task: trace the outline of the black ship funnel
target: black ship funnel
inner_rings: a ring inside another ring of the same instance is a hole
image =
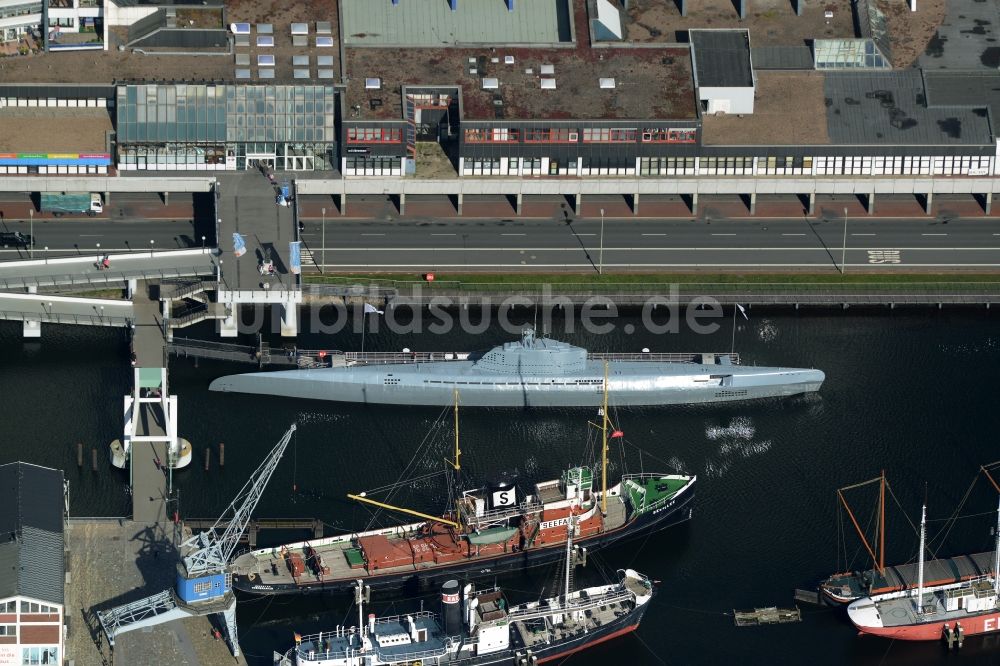
[[[458,580],[448,580],[442,585],[441,590],[442,615],[445,633],[448,636],[457,636],[463,634],[462,625],[462,616],[460,602],[460,586]]]

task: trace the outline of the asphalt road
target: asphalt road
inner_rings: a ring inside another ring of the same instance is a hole
[[[549,220],[453,220],[434,222],[396,222],[327,219],[324,251],[321,221],[307,220],[302,236],[308,251],[303,258],[304,265],[323,262],[327,271],[369,270],[596,271],[601,264],[605,270],[661,270],[703,268],[740,269],[798,269],[837,270],[845,254],[847,269],[893,267],[925,269],[970,268],[986,270],[1000,268],[1000,220],[981,218],[955,219],[944,218],[900,219],[848,217],[845,252],[844,220],[770,219],[689,220],[605,219],[602,258],[600,220],[578,219],[571,223]]]
[[[26,220],[5,220],[0,226],[0,231],[7,232],[19,231],[25,234],[32,233],[35,240],[34,258],[101,252],[116,253],[134,251],[149,251],[150,247],[158,250],[201,247],[201,233],[190,219],[131,219],[111,220],[99,218],[61,218],[50,220],[35,220],[33,224]],[[0,247],[0,262],[29,257],[29,252],[25,248]],[[205,233],[207,246],[213,246],[213,238]]]

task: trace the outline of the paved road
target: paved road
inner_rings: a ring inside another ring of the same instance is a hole
[[[70,219],[65,218],[57,220],[35,220],[33,225],[21,220],[15,221],[8,219],[0,225],[0,231],[9,232],[19,231],[25,234],[33,233],[35,239],[34,258],[64,256],[75,254],[105,252],[118,253],[134,251],[148,252],[151,246],[159,250],[201,247],[201,236],[206,235],[206,244],[212,245],[212,235],[202,234],[189,219],[140,219],[110,220],[98,218]],[[0,262],[29,257],[29,252],[24,248],[0,247]],[[48,253],[43,249],[48,246]]]
[[[601,262],[601,220],[579,219],[569,224],[550,220],[454,220],[418,223],[341,220],[326,221],[325,264],[326,270],[553,270],[596,271]],[[844,221],[795,219],[663,220],[621,219],[605,219],[603,243],[603,265],[606,270],[640,270],[706,268],[801,268],[836,271],[844,251]],[[846,262],[848,269],[861,267],[944,268],[955,267],[993,269],[1000,267],[1000,220],[977,218],[874,219],[866,217],[847,219]],[[308,219],[302,236],[309,251],[302,263],[323,262],[321,222]]]

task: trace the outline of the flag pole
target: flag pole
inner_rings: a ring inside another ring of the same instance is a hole
[[[361,353],[364,354],[366,330],[367,314],[362,304],[363,313],[362,314],[362,338]]]
[[[735,345],[736,317],[738,305],[734,303],[733,317],[732,330],[731,355],[731,357],[734,353]]]

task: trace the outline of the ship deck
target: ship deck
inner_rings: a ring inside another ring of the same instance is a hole
[[[936,591],[931,593],[925,593],[922,600],[922,612],[917,612],[915,597],[906,596],[874,602],[884,627],[888,628],[935,622],[946,622],[959,621],[982,614],[979,612],[970,612],[966,607],[950,611],[945,606],[946,595],[944,591]],[[992,592],[992,584],[987,584],[986,589],[987,594]],[[996,612],[996,606],[992,609],[984,612]]]
[[[606,604],[584,611],[583,618],[575,620],[567,619],[558,625],[552,622],[553,615],[546,615],[528,620],[513,622],[520,637],[526,648],[534,648],[559,642],[591,632],[628,614],[633,610],[633,604],[628,601],[613,601]],[[553,614],[558,614],[556,609]]]
[[[345,581],[438,569],[468,561],[475,558],[464,557],[457,561],[437,563],[432,560],[424,562],[410,562],[396,566],[381,566],[373,572],[364,566],[351,568],[351,559],[356,558],[357,549],[350,539],[333,543],[309,542],[329,571],[321,577],[312,571],[307,564],[306,569],[297,579],[291,575],[280,549],[259,550],[244,554],[234,562],[233,572],[239,574],[254,574],[253,584],[279,586],[319,584],[323,582]],[[608,513],[604,520],[605,531],[616,529],[624,525],[627,513],[624,503],[620,497],[609,497]],[[291,553],[300,554],[305,560],[305,548],[288,548]],[[390,536],[389,541],[397,545],[403,542],[402,537]],[[535,548],[535,550],[563,547],[558,544],[552,544]],[[496,555],[486,555],[481,559],[490,559]]]
[[[883,573],[875,569],[868,571],[861,575],[849,574],[831,577],[822,586],[829,591],[845,598],[853,598],[869,595],[869,590],[861,576],[867,576],[872,582],[873,593],[916,587],[918,576],[918,565],[913,563],[886,567]],[[992,572],[994,556],[994,551],[984,552],[931,560],[925,562],[925,585],[941,584],[978,577]]]

